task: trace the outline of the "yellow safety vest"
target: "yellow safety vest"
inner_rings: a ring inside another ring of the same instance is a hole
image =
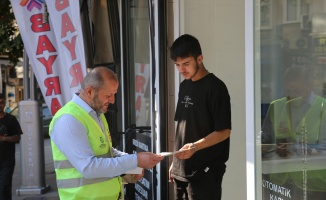
[[[72,165],[66,157],[57,147],[51,139],[52,152],[55,168],[58,191],[61,200],[74,200],[72,199],[81,200],[118,200],[122,190],[121,179],[120,177],[110,178],[101,178],[87,179],[82,176]],[[76,104],[72,102],[69,102],[56,113],[50,124],[50,135],[54,123],[62,114],[70,114],[83,124],[87,131],[88,139],[95,156],[98,157],[113,157],[111,151],[112,144],[109,131],[109,127],[103,113],[100,117],[104,124],[107,133],[103,134],[103,132],[94,119],[84,110]],[[65,134],[63,131],[58,134]]]
[[[321,124],[325,121],[326,107],[326,103],[325,99],[317,95],[308,111],[306,113],[304,117],[300,122],[298,126],[292,128],[292,132],[294,136],[294,141],[299,141],[304,144],[303,147],[307,144],[307,148],[310,148],[309,144],[310,145],[318,144],[320,142],[321,134],[326,134],[321,131]],[[296,186],[302,189],[306,189],[309,191],[326,192],[326,166],[318,166],[324,169],[315,170],[311,170],[311,164],[309,164],[309,159],[310,155],[307,152],[307,160],[303,162],[302,166],[306,172],[304,176],[302,171],[289,173],[289,178],[294,182]],[[306,156],[301,155],[302,159]],[[305,178],[306,185],[303,183]],[[303,185],[307,187],[303,188]],[[301,135],[305,133],[306,131],[305,135]]]
[[[289,138],[291,137],[291,133],[287,130],[286,125],[287,121],[285,119],[285,111],[287,99],[288,98],[284,97],[282,98],[271,102],[268,114],[269,114],[269,118],[271,119],[271,123],[272,123],[275,136],[276,139],[284,139]],[[275,142],[276,144],[276,140],[271,142]]]
[[[281,133],[276,134],[276,139],[284,138],[284,136],[298,148],[302,146],[302,141],[309,146],[310,145],[318,144],[320,139],[321,134],[326,134],[323,132],[321,132],[321,124],[325,121],[326,113],[326,100],[320,96],[316,96],[310,108],[306,112],[302,118],[298,121],[296,125],[292,124],[295,122],[291,119],[296,116],[291,116],[291,110],[296,108],[292,106],[300,99],[296,99],[288,101],[281,115],[282,121],[281,119],[278,123],[286,121],[285,125],[288,132],[287,134]],[[307,159],[305,164],[304,160],[302,160],[302,171],[297,171],[282,173],[271,174],[270,177],[272,182],[277,184],[282,185],[287,181],[290,180],[298,187],[302,189],[307,189],[307,191],[313,191],[326,192],[326,166],[319,166],[324,169],[314,170],[310,170],[309,159]],[[309,158],[310,155],[302,155],[302,151],[299,149],[297,149],[296,156],[297,154],[297,159],[304,159],[305,156]],[[303,188],[304,178],[307,183],[305,188]],[[289,164],[287,168],[291,169],[291,164]],[[304,169],[307,173],[302,173]]]

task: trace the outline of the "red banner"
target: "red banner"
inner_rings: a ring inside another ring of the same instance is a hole
[[[80,20],[79,5],[79,1],[70,0],[11,0],[11,2],[19,28],[30,63],[46,103],[49,107],[53,115],[66,103],[72,98],[73,94],[79,90],[82,81],[86,74],[86,68],[82,32]],[[47,12],[49,12],[48,21],[46,16]]]

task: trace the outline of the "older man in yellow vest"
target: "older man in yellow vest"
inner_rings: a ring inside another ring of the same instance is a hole
[[[92,200],[116,200],[122,198],[123,193],[120,175],[128,171],[139,167],[147,169],[151,168],[164,158],[160,155],[155,154],[148,152],[142,152],[135,154],[127,154],[112,147],[110,132],[107,121],[103,113],[107,112],[108,106],[114,103],[119,84],[118,79],[114,72],[105,67],[97,67],[87,74],[82,83],[80,93],[73,96],[73,99],[60,109],[55,115],[50,125],[50,133],[58,190],[60,199],[65,200]],[[143,175],[134,176],[139,180]]]

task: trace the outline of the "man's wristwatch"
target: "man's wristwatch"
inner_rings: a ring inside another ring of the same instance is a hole
[[[196,144],[192,143],[192,148],[194,148],[194,152],[198,151],[197,150],[197,148]]]

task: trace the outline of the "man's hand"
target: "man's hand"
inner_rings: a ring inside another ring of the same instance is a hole
[[[19,135],[10,136],[4,135],[0,135],[0,141],[7,142],[19,142],[21,138],[21,136]]]
[[[6,141],[6,136],[1,134],[0,135],[0,141]]]
[[[154,154],[150,152],[139,152],[138,154],[137,152],[138,167],[144,168],[147,169],[153,168],[156,164],[160,162],[164,157],[158,154]]]
[[[288,149],[287,143],[286,143],[279,145],[277,148],[276,153],[281,157],[287,157],[289,152]]]
[[[173,163],[172,163],[169,169],[169,179],[172,184],[174,183],[174,179],[171,175],[172,173]]]
[[[144,170],[143,169],[141,174],[131,174],[131,176],[133,179],[137,181],[143,178],[144,174]]]
[[[185,144],[180,150],[184,150],[188,149],[190,150],[185,151],[175,154],[175,157],[179,159],[189,159],[195,152],[196,151],[194,147],[193,149],[193,144],[191,143],[187,143],[189,144]]]

